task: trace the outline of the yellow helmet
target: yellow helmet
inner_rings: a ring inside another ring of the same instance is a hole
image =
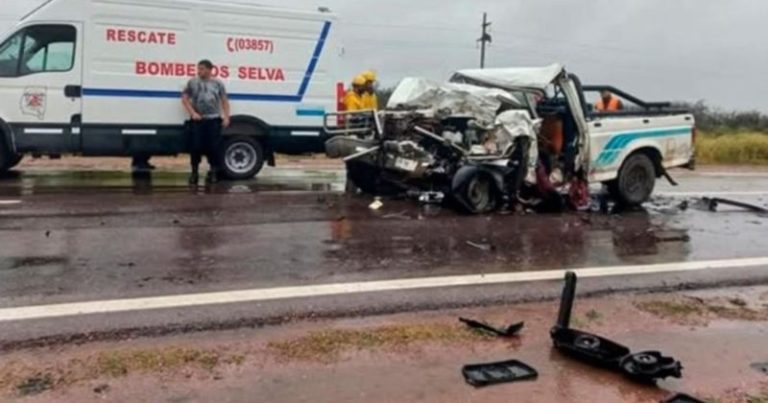
[[[369,81],[373,82],[377,80],[377,76],[375,72],[371,70],[369,70],[364,72],[363,71],[362,76],[367,80],[365,81]]]
[[[365,77],[363,75],[359,75],[354,78],[352,84],[356,86],[361,86],[365,85],[367,81]]]

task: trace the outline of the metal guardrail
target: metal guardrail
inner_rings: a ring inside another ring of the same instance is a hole
[[[378,137],[383,133],[383,127],[380,115],[377,111],[371,110],[363,110],[365,111],[339,112],[329,113],[324,116],[323,126],[326,133],[333,136],[344,135],[370,135]]]

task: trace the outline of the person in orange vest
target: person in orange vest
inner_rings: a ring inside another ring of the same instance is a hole
[[[606,90],[601,92],[601,99],[597,102],[595,106],[595,110],[601,112],[614,112],[622,110],[624,108],[623,104],[620,99],[610,92]]]
[[[354,78],[352,82],[352,89],[347,92],[344,98],[344,104],[347,112],[352,112],[365,110],[364,98],[366,81],[366,78],[361,75]]]
[[[377,77],[375,72],[370,70],[361,74],[366,80],[365,87],[365,91],[363,95],[363,102],[365,110],[378,110],[379,105],[378,98],[376,92],[376,83]]]

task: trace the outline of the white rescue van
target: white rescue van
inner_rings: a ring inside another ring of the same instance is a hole
[[[325,134],[322,128],[324,114],[337,110],[343,86],[336,74],[343,50],[337,43],[336,17],[325,10],[304,12],[257,5],[197,0],[49,0],[26,16],[0,42],[0,172],[14,167],[24,154],[45,155],[76,154],[94,156],[173,155],[187,151],[184,123],[187,119],[179,97],[187,81],[195,75],[197,61],[209,58],[215,65],[214,74],[226,84],[232,106],[232,125],[226,132],[220,151],[227,176],[234,179],[249,178],[257,174],[265,162],[274,163],[274,152],[293,154],[324,151]]]

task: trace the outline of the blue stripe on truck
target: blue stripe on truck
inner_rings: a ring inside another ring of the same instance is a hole
[[[623,152],[628,145],[635,141],[643,139],[651,138],[686,135],[692,135],[692,130],[689,126],[683,128],[650,130],[646,131],[630,132],[619,133],[612,137],[598,157],[594,164],[598,167],[603,166],[608,166],[613,164]]]
[[[323,117],[326,113],[326,109],[322,107],[316,107],[318,108],[310,107],[298,107],[296,110],[296,116],[303,117]]]
[[[308,89],[323,51],[332,26],[331,21],[325,21],[318,40],[310,59],[298,91],[296,95],[232,93],[228,95],[231,100],[246,101],[281,102],[297,103],[302,101]],[[100,97],[152,98],[178,99],[181,95],[179,91],[149,90],[118,89],[102,88],[86,88],[82,90],[83,96]]]

